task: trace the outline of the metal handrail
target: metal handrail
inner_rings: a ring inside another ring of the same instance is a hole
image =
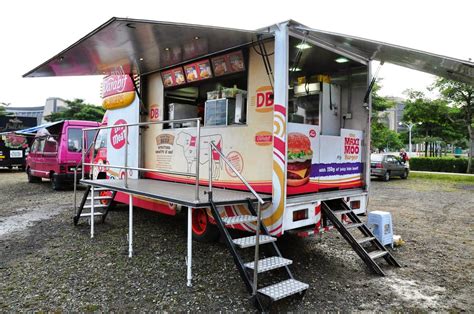
[[[192,173],[185,172],[171,171],[156,169],[144,168],[136,167],[124,166],[105,164],[85,163],[83,164],[86,166],[95,166],[107,168],[116,168],[129,170],[144,171],[151,172],[155,172],[167,174],[181,175],[183,176],[196,177],[196,174]]]
[[[73,184],[74,190],[74,215],[78,214],[77,213],[77,166],[82,165],[81,170],[82,168],[82,174],[84,173],[84,169],[83,165],[84,163],[85,157],[89,152],[95,143],[95,138],[90,144],[85,153],[83,148],[81,154],[82,154],[81,159],[74,167],[74,186]],[[84,130],[83,133],[83,137],[82,141],[84,144]]]
[[[197,204],[200,200],[199,193],[199,187],[200,145],[200,141],[201,137],[200,133],[201,123],[201,118],[188,118],[186,119],[164,120],[135,123],[107,126],[87,128],[82,129],[83,135],[83,140],[84,142],[86,132],[91,131],[99,131],[105,129],[109,129],[121,127],[126,127],[125,166],[106,165],[90,163],[85,163],[85,158],[91,149],[95,144],[97,137],[92,141],[86,152],[82,151],[82,157],[80,162],[74,167],[74,207],[75,215],[77,212],[77,196],[76,198],[77,190],[76,186],[77,176],[77,167],[81,164],[83,165],[82,170],[82,179],[84,179],[84,166],[91,166],[91,174],[94,166],[102,166],[112,168],[117,168],[129,170],[144,171],[178,175],[197,178],[195,180],[195,201]],[[129,143],[128,139],[129,131],[129,127],[138,126],[136,127],[160,124],[180,123],[181,122],[196,122],[196,134],[197,140],[195,161],[196,159],[196,168],[195,173],[181,172],[134,167],[128,167],[128,147]],[[127,188],[128,182],[128,171],[125,171],[124,183]]]
[[[236,175],[240,180],[256,198],[257,199],[259,203],[263,205],[265,202],[258,194],[250,185],[246,179],[239,173],[231,163],[224,155],[216,145],[212,142],[210,142],[210,146],[212,147],[211,153],[213,149],[214,150],[215,150],[229,167]],[[213,155],[209,156],[210,160],[212,160],[212,156]],[[212,180],[212,178],[209,179]]]
[[[83,131],[98,130],[114,128],[122,127],[139,126],[144,126],[158,124],[167,124],[185,122],[199,121],[202,119],[200,118],[189,118],[185,119],[165,120],[153,121],[136,123],[128,124],[119,124],[111,126],[106,126],[94,128],[84,128]]]
[[[253,293],[254,297],[257,293],[258,283],[258,271],[259,249],[259,240],[261,224],[261,206],[265,203],[255,190],[251,187],[247,180],[239,173],[231,163],[224,155],[216,145],[212,141],[210,142],[209,157],[209,191],[212,195],[212,151],[215,150],[229,167],[241,181],[256,198],[258,200],[257,207],[257,222],[256,231],[254,260],[253,283]]]

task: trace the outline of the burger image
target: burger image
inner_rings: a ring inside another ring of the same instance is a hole
[[[309,180],[311,165],[313,154],[310,141],[308,137],[301,133],[293,132],[288,134],[288,153],[287,176],[287,186],[300,186],[306,184]]]

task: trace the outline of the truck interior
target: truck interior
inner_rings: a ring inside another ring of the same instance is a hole
[[[184,86],[165,88],[164,95],[164,120],[184,119],[193,118],[201,118],[204,127],[212,126],[245,125],[247,120],[246,113],[246,101],[245,97],[241,98],[236,94],[226,95],[226,91],[238,91],[240,95],[246,93],[248,82],[248,47],[237,51],[242,51],[244,59],[244,70],[239,72],[210,78],[204,81],[198,81],[189,83]],[[194,126],[195,122],[179,123],[165,124],[163,128],[178,128]],[[224,101],[230,102],[230,106],[215,106]],[[219,109],[225,107],[229,107],[229,112],[220,112]],[[227,119],[221,119],[224,113]]]
[[[288,102],[289,122],[321,126],[321,135],[340,135],[340,129],[347,127],[345,121],[351,116],[346,114],[352,112],[352,91],[356,88],[362,90],[367,88],[368,74],[367,66],[342,55],[320,47],[307,41],[305,37],[301,38],[290,36],[289,44],[289,97]],[[360,96],[359,105],[364,101]],[[363,130],[366,128],[358,128]]]

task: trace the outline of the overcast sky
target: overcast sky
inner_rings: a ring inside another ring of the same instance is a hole
[[[131,1],[112,0],[55,1],[49,0],[33,1],[10,1],[2,1],[0,15],[0,102],[10,103],[14,106],[32,106],[43,105],[47,97],[60,97],[66,99],[81,98],[90,103],[100,104],[100,77],[22,78],[22,75],[58,53],[109,19],[114,16],[221,26],[248,29],[255,29],[289,19],[293,19],[310,27],[387,42],[466,60],[474,57],[473,24],[474,1],[423,1],[419,0],[403,1],[361,1],[321,1],[317,0],[305,1],[183,1]],[[401,96],[403,91],[408,88],[423,90],[432,83],[434,76],[385,64],[380,72],[383,82],[382,95]]]

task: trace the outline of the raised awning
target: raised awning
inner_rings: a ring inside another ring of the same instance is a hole
[[[15,133],[23,135],[36,135],[39,130],[41,130],[60,124],[64,122],[64,120],[59,121],[51,122],[33,127],[21,130],[14,131]]]
[[[291,23],[292,27],[303,32],[308,32],[309,37],[325,47],[347,53],[347,54],[367,60],[373,60],[382,61],[408,68],[436,75],[442,77],[470,84],[474,84],[474,63],[472,62],[449,57],[400,46],[362,38],[319,30],[313,29],[293,23]]]
[[[123,71],[128,74],[144,74],[162,69],[172,65],[196,59],[211,54],[248,44],[257,39],[257,35],[265,32],[250,31],[216,27],[121,18],[113,18],[105,23],[63,51],[24,75],[26,77],[68,76],[87,75],[107,75]]]

